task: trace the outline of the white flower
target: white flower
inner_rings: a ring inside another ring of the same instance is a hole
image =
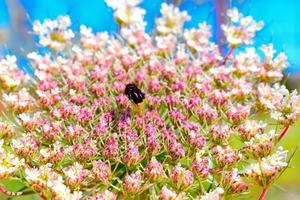
[[[210,192],[200,197],[200,200],[219,200],[223,199],[224,190],[220,187],[217,187],[217,188]]]
[[[138,0],[105,0],[106,4],[110,7],[115,10],[114,16],[117,22],[122,26],[127,26],[133,24],[144,24],[143,17],[145,14],[146,13],[145,10],[138,7],[135,7],[142,1]]]
[[[240,14],[237,8],[232,8],[234,9],[229,9],[227,12],[227,16],[229,17],[232,22],[239,22],[239,21],[242,17],[242,16],[241,12]]]
[[[46,25],[41,23],[38,21],[34,21],[33,24],[33,31],[38,34],[41,35],[47,34],[48,31]]]
[[[159,34],[165,35],[170,34],[177,34],[182,32],[182,30],[184,22],[190,20],[190,17],[186,11],[181,12],[178,8],[171,4],[169,5],[165,3],[164,2],[161,6],[161,10],[160,11],[162,15],[162,17],[157,19],[156,22],[156,28]]]
[[[211,36],[212,35],[210,29],[212,28],[204,22],[205,23],[200,23],[198,24],[199,28],[197,29],[194,28],[185,30],[184,33],[184,38],[187,45],[190,48],[197,51],[202,51],[206,49],[210,44],[209,39]]]
[[[48,30],[53,31],[58,28],[59,24],[58,26],[58,22],[59,21],[55,20],[46,19],[44,22],[45,27],[49,28],[48,29]]]
[[[276,52],[276,51],[273,46],[273,44],[269,44],[267,45],[262,45],[260,48],[264,54],[266,59],[269,60],[271,60]]]
[[[156,45],[158,49],[163,51],[165,52],[169,52],[173,50],[174,50],[176,42],[177,42],[177,37],[172,34],[168,34],[170,35],[162,36],[157,36],[155,37],[156,43]]]
[[[69,17],[70,16],[59,16],[57,19],[53,20],[47,19],[42,23],[36,20],[33,24],[33,30],[38,36],[39,34],[39,43],[43,46],[48,47],[56,51],[60,51],[63,50],[67,43],[71,42],[70,41],[74,36],[73,30],[69,29],[71,25],[71,21]]]
[[[81,25],[80,28],[80,34],[85,37],[88,38],[94,35],[92,33],[92,28],[88,27],[84,26],[86,25]]]
[[[24,166],[24,159],[20,159],[12,153],[8,151],[3,147],[4,143],[4,141],[2,140],[0,140],[0,179],[6,178],[10,175],[18,170],[23,166]]]
[[[256,150],[259,148],[254,148],[254,147],[258,145],[259,147],[262,143],[263,145],[270,141],[272,141],[280,134],[275,132],[277,131],[273,130],[272,130],[267,133],[261,134],[257,134],[248,141],[245,141],[244,143],[245,145],[253,148]]]
[[[253,38],[255,35],[256,31],[257,31],[261,30],[263,26],[263,22],[259,21],[259,22],[254,21],[254,20],[251,16],[243,17],[243,15],[239,13],[237,9],[235,8],[234,8],[227,11],[227,16],[229,17],[230,23],[221,26],[223,30],[226,37],[228,43],[233,47],[238,46],[244,44],[248,45],[253,43]]]
[[[18,68],[16,63],[17,61],[17,60],[16,56],[12,55],[7,55],[6,54],[5,59],[1,59],[0,64],[0,75],[1,73],[1,72],[5,72],[5,70],[14,70]]]
[[[137,4],[141,3],[141,0],[105,0],[106,4],[110,7],[114,9],[120,8],[124,7],[128,5],[133,7],[134,6],[139,5]]]
[[[38,169],[35,168],[33,169],[26,168],[25,171],[26,178],[28,181],[32,181],[33,182],[39,179],[40,173],[38,170]]]
[[[71,21],[69,16],[59,16],[58,19],[58,28],[64,30],[69,29],[67,28],[71,26]]]
[[[251,47],[252,48],[247,48],[246,47],[245,52],[239,52],[235,57],[235,58],[237,62],[234,63],[234,68],[236,68],[237,72],[243,74],[250,72],[248,73],[254,73],[259,71],[260,70],[259,65],[260,61],[260,57],[256,54],[256,52],[255,48]]]
[[[17,60],[16,57],[13,55],[6,55],[5,58],[1,59],[0,62],[0,87],[7,88],[13,88],[16,86],[20,85],[22,81],[22,79],[24,80],[29,79],[25,76],[21,77],[22,73],[19,72],[22,72],[18,69],[17,62],[16,64]]]
[[[289,164],[286,162],[287,158],[287,151],[284,151],[282,147],[278,147],[277,151],[273,154],[271,155],[261,159],[261,162],[254,163],[250,165],[246,168],[245,173],[247,176],[251,177],[257,181],[261,186],[265,187],[272,183],[277,177],[279,175],[283,168],[285,168]]]
[[[279,122],[284,125],[289,125],[293,123],[299,119],[300,115],[300,97],[295,89],[291,94],[284,85],[280,85],[277,83],[273,86],[272,91],[272,106],[268,106],[271,111],[271,117]]]

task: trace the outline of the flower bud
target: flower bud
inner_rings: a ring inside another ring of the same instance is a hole
[[[150,162],[147,165],[145,169],[145,173],[148,178],[153,181],[155,181],[159,179],[159,178],[163,178],[164,174],[164,172],[162,164],[158,161],[157,161],[155,157],[152,157]]]
[[[143,183],[143,179],[142,175],[140,171],[138,171],[134,173],[129,175],[127,174],[124,179],[124,183],[123,183],[125,191],[129,193],[138,193],[141,188]]]
[[[247,190],[248,189],[248,185],[244,182],[242,180],[239,174],[238,173],[237,169],[233,169],[232,171],[228,172],[227,172],[223,175],[223,179],[222,179],[221,183],[223,187],[227,192],[227,193],[232,194],[241,193]]]
[[[189,186],[193,182],[194,178],[194,177],[193,173],[189,170],[187,170],[182,167],[181,166],[179,162],[172,170],[170,176],[174,184],[176,184],[177,187],[181,188],[181,187],[185,188]]]
[[[201,157],[199,153],[196,154],[196,158],[192,163],[192,169],[196,176],[200,177],[201,178],[205,178],[209,176],[210,171],[209,160],[210,162],[209,157]]]
[[[266,156],[270,154],[272,149],[275,144],[276,139],[278,135],[279,134],[274,131],[276,130],[271,130],[271,131],[267,133],[259,134],[253,137],[248,141],[246,141],[244,142],[245,146],[243,147],[242,147],[241,151],[249,155],[257,158],[261,158]]]
[[[108,184],[111,174],[111,169],[105,162],[101,161],[93,161],[93,166],[92,170],[93,174],[96,179],[97,180],[105,184]]]
[[[215,160],[219,167],[223,167],[227,165],[232,165],[238,162],[239,161],[241,156],[234,150],[231,147],[227,146],[217,146],[213,148],[213,155],[215,159]]]

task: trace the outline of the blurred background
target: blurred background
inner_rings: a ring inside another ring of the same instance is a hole
[[[290,65],[286,70],[286,75],[289,76],[288,86],[291,88],[299,88],[300,78],[300,30],[299,26],[300,14],[300,0],[191,0],[145,0],[139,5],[147,11],[145,18],[147,22],[147,31],[151,31],[154,25],[154,18],[160,15],[160,6],[162,2],[166,2],[175,4],[179,6],[181,10],[187,10],[192,18],[185,26],[188,27],[196,27],[199,22],[207,21],[212,26],[213,34],[213,40],[222,46],[222,34],[220,30],[220,25],[224,20],[224,14],[226,10],[231,7],[236,7],[245,15],[251,15],[257,20],[263,20],[265,24],[264,29],[258,33],[255,44],[257,47],[263,44],[272,42],[278,51],[284,51],[287,55],[289,59]],[[4,0],[0,0],[0,58],[7,54],[15,54],[18,58],[18,62],[22,68],[27,68],[26,55],[29,52],[35,50],[35,39],[31,33],[31,25],[34,20],[43,20],[47,18],[55,18],[59,15],[69,15],[73,23],[72,28],[77,32],[81,24],[89,26],[95,31],[102,31],[117,32],[117,26],[113,21],[113,11],[105,5],[104,0]],[[270,190],[266,199],[286,199],[293,200],[300,199],[300,153],[296,153],[289,168]],[[282,145],[293,152],[300,143],[300,123],[297,123],[289,132],[286,138],[281,141]],[[259,189],[256,194],[253,194],[253,199],[258,196]],[[14,187],[13,182],[10,187]]]

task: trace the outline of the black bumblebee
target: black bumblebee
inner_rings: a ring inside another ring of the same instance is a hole
[[[138,104],[142,102],[145,97],[145,95],[135,84],[131,83],[129,84],[127,84],[125,89],[125,93],[128,97],[129,99],[134,101],[135,104]]]

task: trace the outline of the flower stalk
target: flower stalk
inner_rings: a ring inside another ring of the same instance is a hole
[[[278,141],[279,141],[286,135],[290,126],[288,124],[283,130],[280,135],[279,134]]]
[[[259,200],[264,200],[268,190],[267,188],[263,188],[263,189],[258,199]]]

